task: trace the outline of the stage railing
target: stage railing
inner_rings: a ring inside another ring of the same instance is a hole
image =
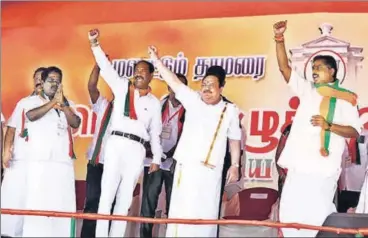
[[[112,215],[93,214],[81,213],[60,212],[52,211],[30,210],[5,209],[1,209],[1,214],[18,215],[40,216],[53,217],[59,217],[80,219],[97,220],[118,220],[122,221],[143,223],[164,224],[174,223],[175,224],[184,224],[207,225],[243,225],[262,226],[276,228],[286,228],[305,229],[322,231],[335,233],[338,234],[352,234],[360,236],[368,235],[368,228],[351,229],[345,228],[327,227],[317,226],[295,223],[286,223],[265,221],[247,220],[213,220],[191,219],[149,218]]]

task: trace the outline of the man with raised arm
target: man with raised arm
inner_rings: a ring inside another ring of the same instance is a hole
[[[91,143],[87,153],[87,158],[90,162],[87,164],[86,187],[86,193],[84,209],[84,213],[97,213],[101,192],[101,184],[104,162],[104,152],[107,139],[111,132],[109,129],[110,122],[113,106],[113,101],[110,101],[101,94],[97,86],[100,73],[100,70],[97,63],[93,68],[88,81],[88,90],[93,111],[96,115],[96,123],[95,127],[96,129],[94,133],[92,143]],[[94,238],[96,229],[96,220],[92,220],[84,219],[81,234],[81,238]]]
[[[227,173],[228,182],[233,182],[237,180],[240,155],[241,130],[239,124],[238,110],[235,105],[224,102],[221,95],[225,83],[226,71],[219,66],[211,66],[203,79],[200,94],[194,91],[180,81],[177,76],[166,67],[158,57],[155,47],[149,47],[149,54],[159,73],[173,91],[186,110],[186,117],[181,138],[174,155],[177,162],[171,199],[169,218],[210,219],[218,219],[218,214],[222,173],[226,147],[229,137],[232,164]],[[216,237],[217,225],[197,225],[169,224],[167,228],[166,237]]]
[[[340,87],[337,77],[337,67],[335,59],[331,56],[325,55],[319,55],[313,58],[312,69],[314,82],[308,81],[300,76],[289,66],[284,41],[284,33],[286,29],[286,21],[281,21],[274,25],[276,52],[279,68],[285,80],[289,86],[300,99],[300,105],[293,120],[293,124],[287,141],[278,163],[282,167],[288,170],[280,201],[280,221],[287,223],[299,223],[319,226],[323,224],[328,215],[335,211],[333,200],[341,170],[341,161],[345,143],[345,138],[358,138],[361,127],[357,106],[357,95]],[[285,237],[315,237],[318,231],[301,229],[283,228],[282,232]]]
[[[140,175],[143,169],[147,143],[150,142],[153,156],[153,160],[150,166],[149,173],[153,173],[158,170],[161,162],[162,152],[160,141],[160,136],[162,129],[160,101],[151,93],[149,85],[154,75],[154,66],[150,63],[146,61],[139,61],[134,66],[134,79],[131,81],[118,75],[114,68],[101,48],[98,41],[99,30],[91,30],[88,35],[94,57],[100,69],[101,75],[106,82],[110,87],[115,97],[111,118],[110,127],[111,134],[106,142],[104,168],[101,185],[101,194],[98,211],[99,214],[110,214],[110,210],[116,194],[116,203],[114,209],[113,214],[118,215],[127,215],[132,202],[133,192]],[[112,221],[109,235],[108,228],[109,221],[105,220],[98,220],[96,228],[96,237],[120,237],[124,236],[126,228],[126,222],[122,221]]]

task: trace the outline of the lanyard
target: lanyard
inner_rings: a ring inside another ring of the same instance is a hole
[[[166,120],[165,119],[166,123],[164,124],[169,124],[172,119],[180,112],[182,106],[181,104],[177,111]],[[168,112],[169,112],[168,115],[170,112],[170,106]]]

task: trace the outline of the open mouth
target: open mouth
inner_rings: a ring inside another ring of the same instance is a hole
[[[319,77],[319,75],[314,73],[312,76],[314,81],[316,81]]]

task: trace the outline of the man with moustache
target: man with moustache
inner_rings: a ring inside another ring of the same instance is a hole
[[[276,52],[279,68],[285,80],[292,90],[296,93],[300,100],[300,104],[293,120],[293,124],[287,141],[278,163],[281,167],[288,170],[280,201],[280,221],[286,223],[299,223],[318,226],[322,225],[328,215],[336,211],[333,200],[341,170],[341,161],[345,143],[345,138],[358,138],[361,127],[357,105],[357,95],[339,86],[339,81],[336,77],[337,73],[337,65],[335,60],[332,56],[324,55],[319,55],[313,58],[312,66],[314,83],[308,81],[301,77],[289,66],[284,41],[284,33],[286,29],[286,21],[281,21],[274,25]],[[302,229],[282,228],[283,236],[288,237],[315,237],[318,231]]]
[[[175,93],[176,97],[182,104],[186,110],[186,118],[182,135],[174,155],[177,162],[171,199],[169,218],[208,219],[217,219],[219,206],[222,173],[227,144],[229,140],[232,164],[227,174],[228,182],[233,182],[237,180],[240,155],[241,130],[239,126],[239,112],[235,105],[224,102],[221,95],[225,83],[226,73],[222,67],[218,66],[210,67],[202,81],[200,93],[194,91],[180,81],[177,76],[168,69],[158,57],[155,47],[148,47],[149,54],[161,76]],[[217,225],[198,225],[168,224],[166,237],[215,237],[217,233]]]
[[[150,92],[149,86],[154,74],[154,66],[149,62],[142,60],[138,62],[134,65],[134,78],[133,82],[125,78],[119,76],[101,48],[98,41],[99,30],[91,30],[88,35],[94,57],[101,71],[101,75],[106,82],[110,87],[115,97],[110,127],[111,135],[106,142],[104,168],[101,185],[101,194],[98,211],[99,214],[110,214],[110,210],[116,194],[116,202],[113,214],[118,215],[127,215],[132,202],[132,198],[135,187],[144,166],[144,161],[146,154],[146,147],[149,141],[152,149],[153,159],[149,171],[150,174],[157,172],[161,163],[162,151],[160,140],[160,136],[162,129],[160,101]],[[120,237],[124,236],[126,228],[126,222],[122,221],[112,221],[110,231],[108,235],[108,221],[98,219],[96,229],[96,237]]]
[[[171,194],[173,182],[173,177],[176,163],[173,157],[176,147],[181,135],[185,116],[185,111],[179,100],[175,96],[175,94],[170,87],[168,87],[169,95],[165,96],[161,101],[161,107],[163,128],[161,136],[161,143],[164,153],[164,157],[159,170],[154,173],[149,173],[149,167],[152,161],[152,155],[148,154],[145,160],[145,165],[143,181],[143,192],[141,204],[141,216],[154,218],[158,203],[160,192],[161,194],[163,182],[165,184],[166,200],[166,216],[169,211]],[[153,223],[142,223],[140,229],[140,237],[152,237],[152,233]],[[185,76],[181,74],[176,74],[180,81],[186,85],[189,84]]]
[[[27,126],[29,140],[28,141],[29,160],[28,165],[26,199],[25,210],[41,210],[67,212],[76,212],[75,180],[74,175],[74,162],[75,156],[73,148],[72,128],[74,129],[78,128],[81,122],[80,117],[76,115],[71,107],[74,104],[63,95],[62,84],[62,71],[56,67],[48,67],[42,73],[41,78],[43,82],[43,91],[38,95],[31,96],[25,112],[28,121]],[[36,216],[24,216],[23,237],[67,237],[75,233],[75,226],[74,219],[70,218],[60,218]]]
[[[84,213],[97,213],[101,192],[101,182],[103,171],[104,157],[105,153],[104,152],[107,139],[111,132],[109,129],[110,122],[113,106],[113,101],[109,101],[106,97],[102,96],[97,86],[100,73],[100,69],[97,64],[93,68],[88,81],[88,90],[93,112],[97,115],[95,127],[96,129],[90,146],[87,153],[87,157],[89,161],[87,165],[86,188],[86,195],[84,209]],[[81,232],[81,238],[94,238],[96,229],[96,220],[92,220],[84,219]]]
[[[46,68],[41,67],[36,69],[33,75],[33,81],[34,89],[31,95],[23,98],[18,102],[7,123],[4,146],[4,154],[2,164],[5,169],[4,179],[1,186],[1,208],[16,209],[24,209],[26,192],[26,185],[27,163],[29,159],[29,154],[27,151],[27,121],[25,115],[25,111],[32,95],[38,95],[42,90],[42,85],[41,74]],[[23,216],[17,215],[2,215],[1,220],[1,233],[13,237],[17,237],[22,236],[23,224]]]

